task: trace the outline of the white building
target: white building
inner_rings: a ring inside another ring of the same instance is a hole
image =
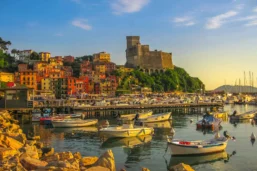
[[[32,53],[34,51],[30,50],[22,50],[24,51],[20,51],[19,54],[19,60],[23,61],[28,59]]]

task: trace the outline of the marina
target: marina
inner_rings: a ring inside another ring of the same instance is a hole
[[[254,156],[257,151],[255,147],[257,145],[250,142],[250,137],[253,131],[256,135],[256,125],[252,125],[250,120],[231,122],[229,120],[225,120],[221,123],[222,127],[220,131],[221,137],[226,129],[230,135],[236,136],[236,142],[229,142],[225,151],[213,154],[210,154],[202,156],[195,156],[194,161],[191,156],[181,157],[172,156],[170,150],[165,151],[167,147],[167,136],[171,136],[171,129],[175,129],[174,139],[193,140],[202,140],[214,138],[215,134],[212,130],[196,130],[196,122],[202,118],[202,114],[188,114],[172,113],[172,121],[167,121],[151,123],[146,123],[146,126],[154,128],[154,134],[150,135],[126,138],[110,139],[102,138],[99,134],[96,127],[93,126],[81,128],[58,128],[48,128],[42,125],[36,124],[26,124],[22,126],[25,132],[33,132],[41,137],[42,141],[50,146],[52,146],[58,151],[66,150],[79,151],[84,155],[89,155],[93,156],[101,154],[105,149],[112,149],[115,156],[117,168],[125,168],[130,171],[137,170],[140,166],[144,166],[152,170],[156,170],[165,171],[174,165],[182,162],[190,164],[196,170],[208,171],[215,170],[218,168],[222,170],[228,170],[237,166],[238,170],[246,169],[247,170],[251,170],[255,168],[254,162],[255,164]],[[236,110],[241,113],[256,109],[256,106],[229,105],[225,105],[224,110],[231,114]],[[117,122],[115,119],[109,118],[110,126],[116,126]],[[250,164],[238,166],[238,163],[246,162],[246,161]],[[73,133],[80,136],[72,136],[72,133]]]

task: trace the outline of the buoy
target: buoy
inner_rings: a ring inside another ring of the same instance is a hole
[[[172,127],[171,130],[170,134],[171,132],[171,134],[175,134],[175,131]]]
[[[252,132],[250,139],[251,137],[251,140],[255,140],[256,138],[256,137]]]

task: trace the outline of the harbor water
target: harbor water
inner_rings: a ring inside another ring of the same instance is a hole
[[[170,135],[171,127],[175,129],[175,134],[174,138],[188,140],[200,140],[214,138],[214,133],[209,131],[196,130],[196,121],[203,118],[201,114],[173,114],[173,120],[170,122],[153,123],[149,125],[155,128],[155,133],[151,136],[129,138],[117,139],[111,139],[107,140],[99,136],[97,127],[73,128],[46,128],[38,123],[22,125],[22,127],[25,133],[33,133],[36,135],[40,135],[44,144],[54,147],[55,151],[68,151],[75,152],[79,151],[84,156],[99,156],[108,149],[112,149],[115,159],[117,169],[124,168],[129,171],[139,171],[142,167],[146,167],[154,171],[165,171],[174,165],[182,162],[191,165],[195,170],[202,171],[226,170],[230,171],[253,170],[257,170],[257,163],[255,157],[257,153],[257,143],[251,142],[250,139],[252,132],[257,135],[257,126],[251,124],[250,120],[241,121],[238,123],[232,123],[228,121],[223,121],[220,132],[221,136],[226,129],[230,135],[236,137],[236,141],[229,141],[226,151],[224,152],[208,155],[201,156],[179,157],[173,157],[169,148],[167,150],[167,143],[166,136]],[[243,105],[225,105],[224,110],[231,113],[236,109],[239,113],[251,110],[257,109],[257,106]],[[115,120],[111,120],[110,123],[115,125]],[[77,136],[72,136],[74,132]],[[191,118],[194,122],[190,122]]]

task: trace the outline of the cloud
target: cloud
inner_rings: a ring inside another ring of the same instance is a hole
[[[223,24],[227,22],[227,18],[228,19],[237,15],[239,13],[235,11],[229,11],[223,14],[218,15],[209,19],[206,25],[206,29],[215,29],[220,28]]]
[[[244,25],[248,27],[253,26],[257,26],[257,20],[253,20]]]
[[[237,10],[240,10],[244,8],[245,4],[238,4],[236,7]]]
[[[236,21],[247,21],[257,19],[257,15],[252,15],[250,16],[242,17],[240,18],[234,20]]]
[[[257,8],[256,6],[253,10],[253,12],[257,12]]]
[[[183,17],[177,17],[173,19],[173,22],[177,24],[175,25],[182,26],[191,26],[195,25],[195,23],[191,17],[185,16]]]
[[[92,26],[88,24],[88,20],[86,19],[76,19],[72,21],[72,25],[76,27],[78,27],[82,29],[87,30],[87,31],[92,29]]]
[[[150,0],[113,0],[111,4],[111,8],[112,8],[114,14],[119,15],[125,13],[132,13],[140,11],[140,10],[150,2]]]
[[[62,37],[64,35],[61,33],[57,33],[53,36]]]

